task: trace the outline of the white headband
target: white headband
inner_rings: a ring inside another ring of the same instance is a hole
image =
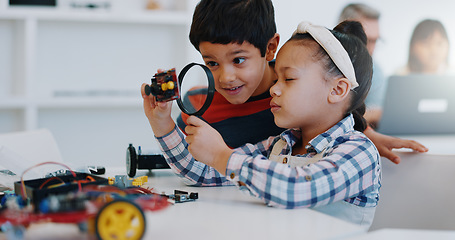
[[[321,26],[313,25],[308,22],[301,22],[298,26],[296,30],[294,31],[293,36],[297,34],[309,33],[327,53],[332,60],[344,75],[351,83],[351,89],[353,89],[359,85],[356,80],[354,68],[352,64],[351,60],[348,54],[345,49],[334,35],[326,28]]]

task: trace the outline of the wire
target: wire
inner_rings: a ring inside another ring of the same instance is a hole
[[[92,182],[96,181],[92,176],[88,175],[87,174],[86,179],[88,182]]]
[[[80,184],[88,183],[97,181],[93,178],[94,177],[88,176],[87,175],[85,180],[83,179],[75,181],[76,182]]]
[[[125,193],[130,194],[155,194],[152,191],[146,188],[140,187],[133,187],[131,188],[127,188],[123,190]]]
[[[25,187],[25,183],[23,179],[23,176],[30,170],[36,167],[49,164],[53,164],[60,165],[68,169],[75,178],[77,178],[77,176],[76,174],[71,168],[64,164],[59,162],[55,162],[50,161],[46,162],[43,162],[30,167],[24,171],[21,175],[21,191],[22,197],[25,201],[28,198],[27,195]],[[79,192],[81,189],[81,185],[79,181],[78,184]]]
[[[39,189],[42,189],[46,184],[55,179],[60,181],[61,183],[65,184],[65,183],[61,178],[57,177],[52,177],[48,179],[40,185]]]

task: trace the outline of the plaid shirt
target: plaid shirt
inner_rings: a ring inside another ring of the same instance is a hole
[[[226,174],[227,178],[212,168],[194,160],[188,152],[184,135],[177,129],[162,138],[158,138],[166,158],[171,166],[178,175],[184,177],[191,184],[203,186],[229,185],[233,183],[248,191],[253,195],[265,201],[268,205],[285,208],[295,208],[320,206],[343,200],[355,205],[363,207],[373,207],[377,205],[379,194],[381,172],[379,154],[375,146],[367,137],[353,129],[354,121],[352,115],[350,115],[325,132],[312,139],[307,147],[309,153],[298,156],[309,158],[324,151],[323,158],[318,162],[305,166],[292,168],[285,164],[269,161],[267,157],[270,153],[273,146],[280,138],[288,142],[280,154],[289,154],[292,150],[292,146],[299,140],[300,132],[293,130],[287,130],[277,137],[272,137],[256,144],[248,144],[235,150],[228,161]]]
[[[188,149],[188,144],[185,139],[185,135],[176,125],[171,132],[164,136],[156,138],[160,145],[160,147],[167,162],[171,168],[178,176],[182,178],[185,183],[189,185],[200,186],[212,186],[233,185],[233,183],[227,179],[216,170],[209,166],[195,160],[189,152]]]

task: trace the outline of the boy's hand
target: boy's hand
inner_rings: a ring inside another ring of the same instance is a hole
[[[153,94],[147,95],[145,93],[145,86],[148,84],[143,83],[141,87],[141,94],[143,98],[143,106],[145,114],[147,117],[151,126],[156,137],[160,137],[165,135],[173,130],[175,124],[171,117],[171,112],[172,102],[157,102],[155,96],[151,95]],[[162,70],[158,70],[158,72],[162,72]]]
[[[204,163],[215,168],[219,172],[225,176],[226,170],[226,166],[230,156],[233,151],[226,145],[223,139],[219,133],[212,127],[202,120],[194,116],[190,116],[187,120],[188,124],[184,131],[189,135],[186,138],[186,140],[189,145],[188,149],[192,156],[199,161]]]
[[[367,128],[364,133],[367,137],[371,139],[379,151],[380,155],[387,158],[396,164],[399,164],[401,160],[399,156],[392,152],[393,149],[408,148],[418,152],[426,152],[429,150],[425,146],[413,140],[400,139],[400,138],[385,135],[377,132],[370,128]]]

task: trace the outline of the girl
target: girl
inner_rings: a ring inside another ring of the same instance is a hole
[[[227,147],[218,132],[203,121],[195,117],[190,117],[186,128],[188,149],[195,158],[224,174],[234,183],[272,206],[287,208],[298,208],[309,207],[336,217],[368,227],[371,225],[378,200],[380,184],[380,159],[379,154],[373,143],[361,132],[368,126],[362,116],[365,110],[364,100],[371,84],[372,60],[365,46],[366,36],[359,22],[342,22],[332,31],[322,27],[303,22],[298,27],[291,39],[280,49],[277,55],[275,69],[279,78],[270,91],[272,96],[271,107],[277,126],[288,129],[278,136],[270,138],[254,145],[250,144],[233,150]]]
[[[407,65],[397,71],[397,75],[422,74],[453,74],[453,69],[449,65],[449,39],[445,27],[440,21],[431,19],[425,19],[418,24],[414,29],[410,40],[408,60]]]

